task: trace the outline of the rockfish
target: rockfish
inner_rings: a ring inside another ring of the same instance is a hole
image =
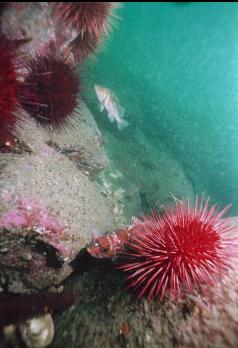
[[[92,239],[91,243],[87,246],[87,250],[93,257],[98,258],[109,258],[114,259],[118,258],[121,253],[125,253],[126,250],[131,244],[136,243],[136,238],[139,238],[140,235],[145,233],[145,228],[146,224],[138,219],[133,217],[132,221],[132,225],[123,228],[106,235],[101,234],[100,232],[95,229],[92,234]]]
[[[100,112],[102,112],[105,108],[107,111],[109,120],[112,122],[116,121],[118,126],[118,129],[121,130],[128,126],[130,124],[125,120],[123,118],[125,113],[125,109],[121,106],[117,97],[114,92],[107,88],[101,86],[95,85],[95,88],[96,94],[100,102]]]

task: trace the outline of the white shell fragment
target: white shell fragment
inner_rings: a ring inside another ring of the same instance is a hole
[[[53,320],[50,314],[47,314],[47,315],[31,319],[24,322],[19,325],[19,329],[23,340],[28,348],[44,348],[48,346],[53,340],[54,336],[54,325]]]

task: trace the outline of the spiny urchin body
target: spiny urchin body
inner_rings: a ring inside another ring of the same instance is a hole
[[[150,216],[145,217],[142,221],[137,220],[131,228],[133,231],[133,241],[129,243],[129,251],[124,254],[124,262],[118,267],[131,274],[128,278],[130,282],[129,286],[137,291],[138,299],[145,297],[150,301],[153,297],[159,297],[162,299],[168,291],[175,297],[180,295],[182,290],[186,289],[191,292],[198,288],[203,284],[214,284],[217,280],[222,278],[230,268],[230,257],[234,255],[234,247],[232,234],[237,230],[232,219],[223,218],[223,216],[230,206],[225,207],[222,211],[218,212],[215,206],[209,208],[208,199],[204,205],[202,198],[200,204],[196,198],[196,203],[194,207],[189,206],[189,202],[177,204],[175,209],[167,209],[162,217],[154,213]]]
[[[1,36],[0,39],[0,77],[0,141],[1,143],[6,140],[4,139],[9,137],[14,129],[16,123],[18,111],[18,100],[17,95],[19,87],[19,83],[17,80],[17,75],[15,69],[15,65],[14,61],[16,57],[15,56],[15,51],[10,41],[5,38],[6,37]]]
[[[77,62],[82,63],[85,59],[89,58],[92,54],[96,52],[97,49],[99,44],[99,40],[92,38],[92,37],[89,33],[85,32],[84,35],[79,34],[74,40],[70,42],[69,46],[73,54],[76,61]]]
[[[65,127],[72,125],[71,120],[78,115],[80,84],[79,78],[74,69],[74,63],[72,59],[72,54],[68,49],[60,50],[56,50],[54,43],[50,43],[41,53],[39,53],[27,63],[27,75],[20,92],[21,105],[41,126],[49,129],[60,130]]]
[[[69,2],[67,3],[59,2],[53,4],[53,15],[57,22],[67,26],[76,31],[77,33],[82,34],[86,32],[90,34],[93,38],[99,39],[101,32],[107,34],[110,29],[109,17],[115,5],[109,2]]]
[[[98,49],[101,39],[107,35],[114,24],[116,20],[116,17],[113,10],[118,6],[117,4],[108,2],[81,2],[75,3],[71,2],[65,3],[60,2],[58,3],[53,3],[53,17],[55,21],[57,29],[56,30],[56,36],[61,39],[67,31],[72,37],[69,44],[76,61],[80,63],[85,59],[92,55]]]

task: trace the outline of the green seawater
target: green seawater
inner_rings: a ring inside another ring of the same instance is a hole
[[[171,192],[179,199],[185,199],[192,191],[194,195],[203,193],[220,206],[232,203],[231,214],[237,214],[238,210],[238,3],[178,3],[124,3],[117,13],[121,18],[105,46],[98,56],[97,61],[90,63],[84,77],[88,91],[87,102],[105,139],[105,146],[110,158],[125,177],[128,185],[126,192],[131,184],[134,188],[128,196],[128,207],[133,199],[133,194],[139,186],[139,198],[142,204],[130,212],[138,214],[140,209],[144,210],[154,208],[160,199],[161,191],[165,195]],[[107,112],[99,113],[98,103],[94,90],[94,84],[102,85],[113,90],[126,110],[126,118],[130,123],[129,127],[121,131],[107,119]],[[161,160],[162,155],[171,159]],[[181,177],[180,170],[184,173],[185,179]]]

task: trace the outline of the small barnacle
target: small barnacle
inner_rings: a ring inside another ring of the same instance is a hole
[[[46,230],[44,226],[38,225],[40,226],[33,226],[33,230],[38,233],[44,235],[42,234],[46,233]]]
[[[34,318],[21,323],[19,326],[19,331],[21,335],[22,339],[28,348],[42,348],[46,347],[51,344],[52,341],[54,337],[54,325],[53,320],[50,314],[47,314],[47,315]]]
[[[16,345],[17,340],[16,333],[16,325],[12,324],[4,326],[2,331],[3,333],[4,338],[6,342],[11,344],[12,345]]]

